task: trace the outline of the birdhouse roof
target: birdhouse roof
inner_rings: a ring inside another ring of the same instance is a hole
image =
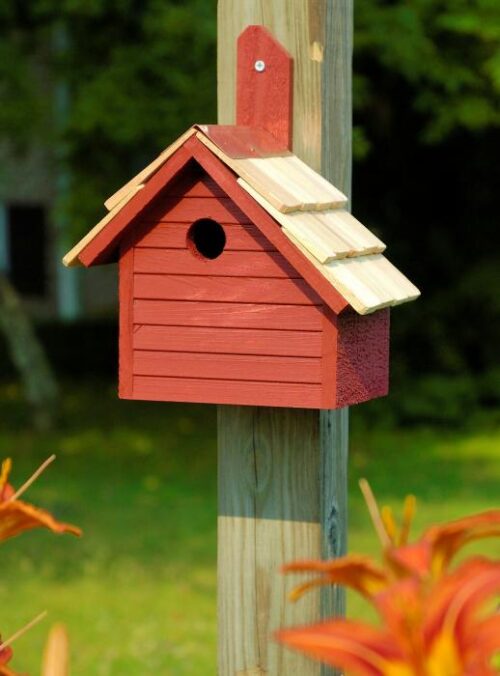
[[[418,298],[421,292],[383,255],[386,245],[348,212],[348,199],[343,193],[291,152],[277,148],[275,138],[266,131],[244,127],[199,125],[191,128],[165,150],[150,164],[104,202],[109,212],[62,260],[67,267],[80,264],[90,265],[108,260],[124,230],[192,159],[203,162],[203,157],[219,161],[211,165],[218,175],[208,170],[223,189],[228,176],[238,184],[242,197],[238,206],[245,212],[245,204],[252,204],[251,220],[255,220],[255,209],[259,207],[262,215],[272,217],[274,232],[268,227],[264,235],[271,236],[277,246],[293,265],[300,261],[299,271],[320,295],[329,295],[328,287],[336,291],[337,302],[325,302],[338,312],[349,303],[361,315]],[[346,302],[338,303],[338,293]],[[287,246],[286,241],[291,242],[293,247]]]

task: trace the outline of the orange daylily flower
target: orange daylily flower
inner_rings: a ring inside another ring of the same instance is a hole
[[[306,627],[281,630],[277,635],[278,640],[317,659],[357,676],[493,676],[500,674],[491,665],[491,659],[500,649],[500,614],[488,614],[484,607],[495,594],[500,594],[500,563],[477,557],[468,560],[453,572],[449,570],[454,556],[465,545],[480,538],[500,536],[500,510],[493,510],[439,526],[429,527],[415,543],[408,543],[416,502],[413,496],[406,498],[401,526],[397,524],[389,508],[379,509],[367,482],[360,482],[373,521],[382,544],[384,565],[378,565],[366,557],[351,555],[330,561],[303,561],[284,566],[284,572],[315,572],[318,577],[299,586],[291,593],[294,600],[313,587],[326,584],[342,584],[358,591],[373,604],[383,622],[380,629],[364,623],[338,619]]]
[[[0,650],[0,676],[18,676],[20,675],[13,671],[8,667],[8,664],[11,660],[13,656],[13,650],[8,646]],[[0,646],[2,641],[0,636]]]
[[[500,537],[500,508],[455,520],[446,524],[430,526],[415,543],[407,544],[416,507],[415,496],[407,496],[404,503],[402,524],[399,532],[390,508],[384,507],[378,514],[378,508],[372,492],[366,481],[362,480],[360,484],[383,546],[386,561],[398,577],[414,574],[423,577],[431,576],[437,578],[447,570],[457,552],[466,545],[476,540],[491,537]]]
[[[24,487],[16,492],[8,481],[12,465],[11,460],[7,459],[2,464],[0,475],[0,543],[25,531],[40,527],[45,527],[57,533],[71,533],[77,536],[81,535],[81,530],[75,526],[57,521],[49,512],[35,507],[18,499],[19,495],[24,491]],[[33,476],[25,485],[26,489],[32,482]],[[34,477],[38,476],[43,466],[35,473]]]
[[[314,572],[321,573],[320,577],[297,586],[291,593],[290,598],[295,601],[307,591],[313,587],[331,584],[340,584],[351,588],[368,598],[381,591],[389,584],[390,580],[388,574],[382,567],[377,565],[368,557],[357,555],[349,555],[340,558],[328,561],[307,560],[294,562],[283,566],[282,571],[287,573],[292,572]]]
[[[438,659],[440,650],[449,650],[453,645],[458,665],[456,673],[477,676],[499,673],[490,666],[491,659],[500,649],[500,614],[493,612],[488,615],[481,612],[488,600],[500,592],[500,563],[481,559],[473,559],[464,563],[453,573],[443,578],[439,585],[432,585],[426,599],[428,606],[427,618],[423,628],[424,638],[428,645],[434,646],[434,658]]]
[[[296,600],[307,590],[316,586],[332,584],[341,584],[357,591],[368,598],[398,580],[414,575],[424,578],[432,577],[437,580],[447,570],[453,558],[462,547],[471,542],[483,538],[500,536],[500,510],[493,510],[467,517],[439,526],[433,526],[426,530],[418,541],[411,544],[407,544],[415,511],[416,502],[414,496],[408,496],[404,504],[402,524],[399,530],[389,508],[384,507],[380,513],[371,491],[365,482],[362,486],[377,531],[382,542],[385,567],[375,563],[368,557],[350,555],[327,561],[305,560],[286,565],[282,568],[283,572],[313,572],[321,574],[319,578],[307,582],[295,588],[291,594],[291,599]]]
[[[443,525],[430,527],[415,544],[394,548],[389,548],[386,553],[389,560],[413,573],[420,575],[431,575],[437,578],[446,571],[458,551],[469,543],[479,539],[491,537],[500,537],[500,509],[496,509],[459,519]]]
[[[354,674],[358,676],[412,676],[410,671],[388,671],[389,665],[403,665],[403,655],[389,631],[380,630],[365,623],[347,620],[332,620],[309,626],[281,630],[276,633],[276,638],[290,647],[324,663],[342,670],[347,674]]]
[[[494,676],[498,673],[491,665],[492,656],[500,649],[500,614],[487,615],[483,612],[485,604],[495,594],[500,593],[500,564],[481,559],[475,559],[465,563],[456,571],[433,584],[425,584],[416,577],[399,580],[374,597],[373,601],[385,624],[380,630],[365,623],[340,620],[320,623],[309,627],[280,630],[277,635],[278,640],[313,657],[356,676]]]
[[[444,576],[436,583],[426,583],[414,577],[397,582],[375,598],[374,603],[386,627],[398,642],[406,656],[406,662],[414,667],[412,673],[433,676],[481,676],[495,673],[489,665],[492,657],[500,648],[500,615],[483,613],[485,603],[500,591],[500,564],[486,559],[474,558],[464,563],[454,573]]]

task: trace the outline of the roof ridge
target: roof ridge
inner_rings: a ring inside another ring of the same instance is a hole
[[[239,187],[277,223],[285,236],[347,302],[361,315],[414,299],[421,293],[383,254],[387,246],[348,211],[348,198],[328,181],[291,152],[272,146],[275,142],[267,132],[250,128],[206,126],[196,125],[190,128],[140,172],[106,200],[105,204],[110,211],[62,260],[66,266],[76,265],[89,244],[108,226],[128,203],[132,201],[132,210],[128,206],[122,220],[136,209],[134,198],[146,185],[148,194],[138,200],[154,199],[155,184],[169,176],[178,164],[177,172],[183,170],[189,158],[209,152],[234,174]],[[249,157],[232,157],[227,151],[233,139],[238,153],[248,147]],[[214,136],[227,146],[224,151],[214,140]],[[174,163],[162,169],[170,159]],[[86,265],[93,260],[89,254]],[[221,174],[222,166],[215,172]]]

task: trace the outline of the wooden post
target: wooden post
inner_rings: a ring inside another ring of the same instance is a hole
[[[310,594],[294,605],[286,600],[287,591],[297,582],[278,574],[281,563],[298,559],[338,556],[345,551],[347,523],[347,460],[348,412],[225,406],[218,406],[219,455],[218,588],[219,640],[219,676],[317,676],[328,671],[272,642],[269,637],[276,628],[318,621],[319,617],[344,613],[344,597],[340,590],[327,590],[322,596]],[[349,196],[351,184],[351,116],[352,0],[218,0],[218,82],[219,124],[234,124],[236,93],[236,41],[243,28],[252,24],[264,24],[294,57],[294,96],[293,151]]]

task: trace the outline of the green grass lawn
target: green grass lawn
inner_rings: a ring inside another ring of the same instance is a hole
[[[16,386],[2,386],[0,393],[0,457],[11,456],[14,461],[13,481],[17,486],[53,451],[58,460],[29,492],[28,499],[53,511],[61,519],[76,523],[84,529],[85,538],[57,537],[45,532],[32,532],[2,545],[0,585],[1,629],[5,637],[43,609],[49,610],[51,621],[64,621],[71,635],[73,673],[86,676],[215,675],[216,460],[215,407],[205,406],[156,404],[118,401],[113,387],[99,383],[65,387],[58,431],[38,436],[29,430],[27,414]],[[350,549],[374,553],[378,548],[356,483],[360,476],[367,476],[380,500],[397,508],[408,491],[419,495],[418,527],[496,506],[498,499],[500,434],[488,419],[459,432],[424,429],[368,429],[353,410],[350,470]],[[49,624],[48,620],[17,643],[15,667],[34,676],[39,673],[40,656]],[[363,605],[352,599],[351,613],[363,614]]]

